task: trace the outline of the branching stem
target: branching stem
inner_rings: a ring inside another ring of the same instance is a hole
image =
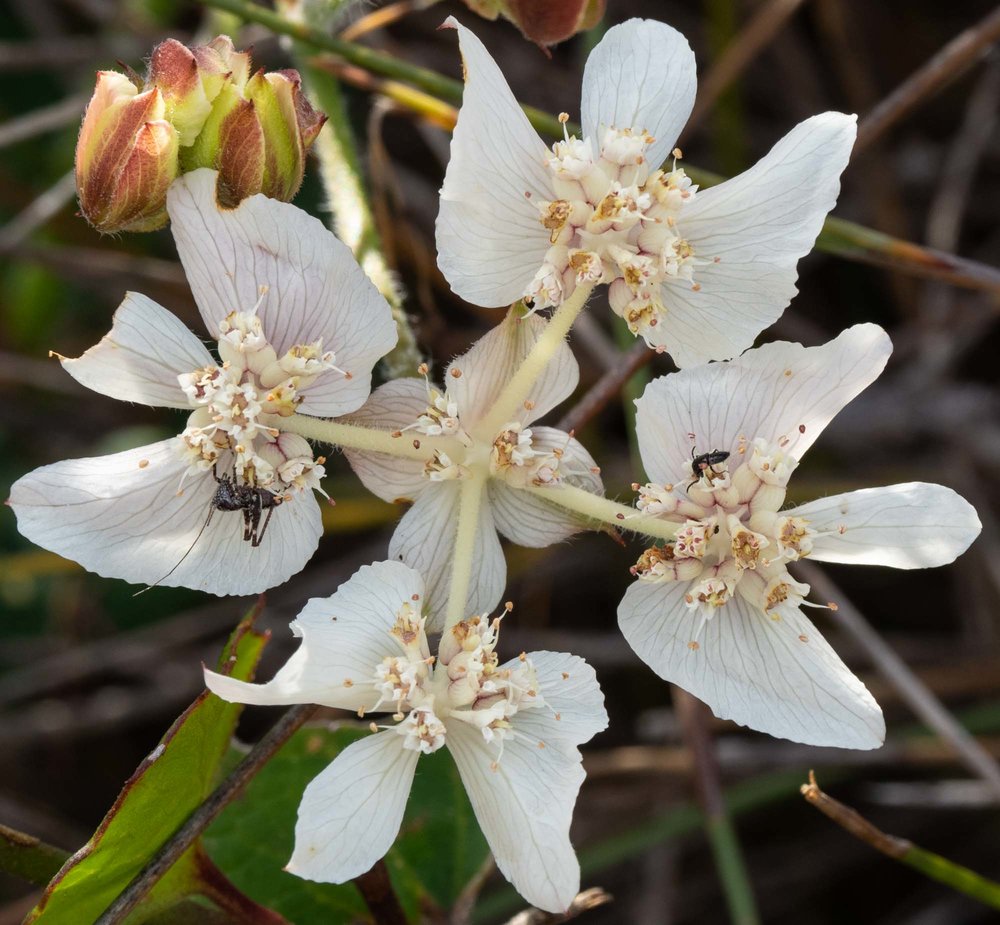
[[[680,525],[641,513],[634,508],[568,484],[555,486],[538,486],[525,489],[554,505],[579,514],[589,520],[596,521],[653,538],[669,541],[674,540]]]
[[[370,428],[354,424],[296,414],[285,418],[273,417],[266,422],[283,431],[297,434],[310,440],[338,446],[343,448],[382,453],[402,458],[424,461],[433,456],[435,450],[445,453],[454,460],[460,461],[464,458],[465,448],[458,440],[448,437],[431,437],[426,435]]]

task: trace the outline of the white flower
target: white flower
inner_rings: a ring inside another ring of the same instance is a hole
[[[574,392],[578,379],[578,367],[569,346],[562,343],[513,419],[486,434],[479,429],[502,390],[547,326],[540,316],[520,317],[513,312],[449,365],[443,377],[448,386],[444,394],[415,379],[396,379],[376,389],[369,400],[350,420],[365,426],[402,431],[402,438],[419,443],[421,435],[446,433],[457,436],[456,456],[436,454],[422,461],[348,449],[343,452],[367,488],[388,502],[415,501],[400,521],[390,543],[389,555],[419,570],[428,583],[428,606],[434,625],[447,607],[454,556],[459,503],[463,484],[474,479],[481,485],[472,581],[463,610],[481,612],[497,606],[506,584],[506,566],[497,531],[518,545],[539,548],[558,542],[583,529],[580,517],[559,509],[525,489],[532,486],[569,484],[600,495],[604,490],[594,460],[578,441],[560,430],[532,424]]]
[[[381,710],[393,714],[378,733],[348,746],[306,789],[299,809],[294,851],[287,870],[308,880],[342,883],[365,872],[389,850],[398,832],[419,756],[447,745],[455,761],[479,822],[500,870],[529,902],[550,912],[564,911],[579,890],[579,867],[568,837],[572,811],[584,775],[578,746],[608,726],[603,697],[592,669],[580,658],[563,653],[532,652],[501,664],[495,652],[500,621],[477,616],[460,622],[443,635],[436,660],[429,653],[423,616],[424,588],[419,574],[398,562],[384,562],[363,567],[330,598],[310,600],[291,627],[302,640],[300,648],[270,682],[258,686],[206,671],[207,686],[227,701],[256,704],[315,703],[365,714]]]
[[[681,367],[736,356],[779,316],[796,293],[797,261],[808,252],[839,193],[839,180],[855,138],[855,117],[829,111],[799,124],[748,172],[710,189],[699,191],[669,156],[695,99],[695,61],[685,37],[664,23],[634,19],[610,29],[591,54],[584,70],[581,108],[584,139],[568,137],[548,150],[530,125],[494,61],[474,34],[451,18],[445,24],[458,29],[467,83],[441,195],[437,234],[440,268],[456,293],[472,303],[488,307],[506,305],[524,297],[541,306],[558,304],[582,283],[607,282],[611,306],[651,347],[668,350]]]
[[[13,485],[10,499],[25,537],[102,575],[139,583],[189,587],[219,594],[254,594],[280,583],[301,569],[315,550],[322,528],[315,494],[324,470],[305,439],[281,430],[281,420],[293,412],[322,416],[339,416],[358,408],[369,395],[372,366],[397,340],[390,309],[345,247],[318,221],[293,206],[257,195],[231,210],[216,206],[214,172],[200,169],[178,180],[167,195],[173,235],[203,321],[219,348],[216,359],[176,317],[143,295],[129,293],[115,314],[112,331],[78,359],[60,358],[65,369],[82,384],[112,398],[191,411],[181,436],[106,457],[64,461],[35,470]]]
[[[962,553],[980,532],[975,510],[952,490],[935,484],[912,483],[844,493],[782,511],[786,484],[795,466],[836,413],[879,375],[892,349],[888,336],[877,326],[859,324],[820,348],[774,342],[735,359],[654,379],[637,402],[637,433],[643,463],[652,483],[640,490],[640,508],[685,526],[675,544],[647,549],[633,571],[639,576],[619,605],[619,624],[630,645],[655,672],[705,701],[717,715],[779,737],[810,744],[867,749],[882,744],[885,729],[881,711],[862,683],[847,668],[800,609],[810,588],[790,577],[786,566],[805,555],[821,561],[917,568],[944,565]]]

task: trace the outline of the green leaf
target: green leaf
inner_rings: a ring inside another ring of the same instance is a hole
[[[347,746],[368,734],[364,727],[346,726],[308,726],[299,731],[250,783],[242,799],[232,803],[206,833],[204,841],[210,857],[240,890],[299,925],[327,925],[331,922],[372,920],[355,886],[312,883],[282,871],[292,852],[297,808],[306,785]],[[411,921],[418,921],[420,910],[429,906],[449,908],[486,859],[488,851],[453,761],[445,748],[431,755],[421,756],[400,834],[385,860],[396,892]]]
[[[90,841],[70,858],[48,886],[41,900],[24,924],[79,925],[97,918],[212,790],[243,706],[227,703],[206,691],[174,722],[161,741],[131,777]],[[259,606],[237,628],[223,652],[218,670],[242,679],[251,679],[267,637],[252,628]],[[145,910],[162,907],[192,886],[195,868],[190,850],[150,895]]]

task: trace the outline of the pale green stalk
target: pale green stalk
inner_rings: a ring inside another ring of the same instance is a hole
[[[488,475],[485,471],[472,471],[470,477],[461,481],[458,518],[452,564],[452,573],[444,629],[446,631],[468,616],[466,609],[474,562],[475,542],[483,493]]]
[[[574,322],[582,310],[593,289],[593,285],[577,286],[571,296],[559,305],[540,336],[500,394],[487,414],[472,428],[472,435],[489,443],[510,422],[514,420],[541,374],[562,345]]]
[[[376,429],[330,420],[295,414],[288,417],[269,416],[266,423],[283,431],[297,434],[307,439],[348,449],[382,453],[402,458],[424,462],[438,451],[460,461],[465,453],[462,444],[450,437],[432,437],[421,434],[415,436],[411,433]]]
[[[673,542],[680,525],[642,514],[634,508],[568,484],[564,483],[556,486],[529,486],[524,489],[545,499],[548,503],[576,513],[589,520],[597,521],[650,537]]]

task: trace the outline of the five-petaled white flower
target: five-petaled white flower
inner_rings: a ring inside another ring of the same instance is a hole
[[[849,492],[783,510],[787,481],[801,458],[836,413],[879,375],[891,351],[890,339],[880,327],[858,324],[822,347],[777,342],[751,351],[734,361],[684,371],[653,380],[637,403],[637,434],[644,467],[652,482],[640,489],[639,509],[683,525],[675,543],[646,550],[634,569],[638,577],[618,607],[619,625],[630,645],[655,672],[705,701],[717,715],[779,737],[810,744],[867,749],[881,745],[886,730],[880,709],[864,686],[847,668],[801,611],[809,586],[792,579],[786,566],[805,556],[821,561],[919,568],[948,564],[966,549],[981,529],[975,510],[951,489],[935,484],[911,483]]]
[[[367,871],[390,848],[399,829],[419,756],[447,746],[455,761],[481,827],[501,871],[530,903],[554,913],[565,910],[579,889],[579,867],[569,839],[572,810],[584,775],[578,746],[608,726],[603,697],[592,669],[580,658],[563,653],[531,652],[500,664],[496,652],[500,620],[474,615],[444,633],[436,658],[431,655],[425,633],[423,580],[401,562],[383,562],[363,567],[330,598],[310,600],[292,626],[302,645],[271,681],[260,686],[206,671],[207,687],[228,701],[255,704],[313,703],[362,713],[387,712],[392,718],[377,733],[349,746],[307,787],[299,809],[294,852],[287,869],[304,879],[342,883]]]
[[[467,84],[443,187],[437,229],[439,264],[455,293],[475,304],[492,307],[527,298],[537,307],[560,304],[581,284],[608,283],[611,308],[653,348],[669,350],[679,367],[735,356],[752,344],[757,334],[776,320],[796,293],[797,261],[808,252],[839,193],[839,181],[855,139],[855,117],[829,111],[799,124],[748,172],[710,189],[699,191],[669,156],[694,103],[696,81],[694,56],[682,34],[656,21],[632,20],[611,28],[586,61],[582,93],[583,139],[568,136],[549,150],[535,133],[492,58],[475,35],[451,18],[446,24],[458,29]]]
[[[76,360],[60,358],[69,374],[93,390],[123,400],[192,411],[180,436],[110,456],[66,461],[40,468],[14,483],[10,500],[24,536],[106,577],[200,589],[221,595],[257,593],[282,582],[302,568],[315,549],[323,527],[314,493],[325,470],[304,438],[282,431],[281,420],[293,413],[332,417],[356,410],[369,395],[372,367],[397,341],[389,307],[343,245],[320,222],[295,207],[257,194],[234,209],[221,208],[215,201],[215,172],[201,170],[184,175],[167,194],[173,235],[202,318],[218,346],[218,359],[173,315],[143,295],[129,293],[115,315],[111,333]]]
[[[428,607],[434,625],[448,604],[450,578],[455,554],[456,532],[463,485],[475,479],[478,511],[474,543],[474,576],[463,611],[486,612],[498,604],[506,583],[506,566],[497,531],[518,545],[541,548],[563,540],[585,527],[579,516],[557,508],[528,490],[533,486],[557,487],[565,483],[598,494],[604,494],[598,468],[581,443],[558,429],[532,424],[574,392],[578,379],[578,365],[568,345],[563,342],[511,419],[489,424],[490,413],[500,393],[547,326],[543,318],[514,311],[447,367],[444,378],[447,385],[444,393],[416,379],[398,379],[382,385],[350,420],[363,425],[399,431],[402,439],[419,441],[422,434],[454,437],[455,455],[435,453],[423,461],[346,449],[345,455],[367,488],[386,501],[415,501],[401,520],[391,540],[388,554],[418,570],[428,582]]]

